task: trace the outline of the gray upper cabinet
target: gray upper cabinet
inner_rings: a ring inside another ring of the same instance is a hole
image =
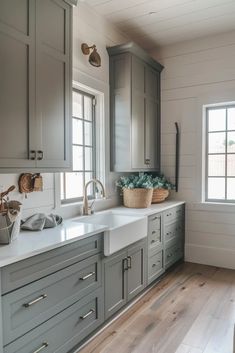
[[[71,121],[71,69],[72,7],[63,0],[1,0],[0,5],[0,59],[1,75],[0,86],[1,94],[0,99],[1,113],[0,117],[1,129],[1,140],[3,147],[0,152],[0,164],[1,172],[10,172],[25,169],[32,169],[37,168],[54,171],[71,167],[70,137]]]
[[[35,116],[34,112],[35,108],[34,89],[34,85],[33,78],[35,74],[35,29],[33,17],[35,10],[35,1],[1,0],[0,5],[0,102],[1,111],[0,114],[1,138],[1,146],[5,148],[0,148],[0,168],[34,167],[35,162],[30,160],[30,149],[37,149],[34,144],[35,138]]]
[[[151,58],[141,49],[132,43],[108,48],[110,57],[110,68],[111,136],[111,164],[112,170],[121,172],[130,171],[159,171],[160,167],[160,73],[163,67]]]

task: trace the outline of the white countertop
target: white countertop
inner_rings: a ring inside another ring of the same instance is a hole
[[[17,239],[13,240],[11,244],[7,245],[0,245],[0,268],[5,266],[16,262],[39,254],[88,237],[103,231],[107,229],[107,227],[99,225],[81,223],[75,222],[72,220],[65,220],[62,224],[54,228],[49,228],[42,231],[21,231]]]
[[[148,216],[153,215],[153,214],[162,212],[170,208],[175,207],[181,205],[185,203],[184,201],[165,201],[162,203],[157,204],[153,204],[148,208],[143,208],[139,209],[133,208],[129,208],[122,206],[111,209],[116,211],[114,212],[118,212],[122,213],[139,215]]]
[[[79,216],[75,219],[65,220],[62,224],[54,228],[46,229],[42,231],[21,231],[17,239],[8,245],[0,245],[0,267],[3,267],[19,261],[68,244],[104,231],[107,230],[107,227],[95,224],[79,223]],[[170,201],[165,201],[164,203],[158,204],[153,204],[150,208],[138,209],[127,208],[123,206],[117,207],[110,209],[121,214],[126,214],[142,216],[148,216],[168,209],[180,205],[184,204],[184,202]]]

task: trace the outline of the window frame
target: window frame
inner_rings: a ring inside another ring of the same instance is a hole
[[[235,155],[235,152],[227,152],[228,146],[227,147],[228,136],[228,132],[234,132],[235,134],[235,130],[228,130],[228,108],[235,108],[235,102],[232,103],[225,103],[216,105],[209,105],[205,107],[205,116],[206,120],[205,125],[206,130],[205,137],[205,194],[205,202],[214,203],[235,204],[235,199],[227,199],[227,179],[230,178],[235,179],[235,176],[227,176],[227,159],[228,155]],[[209,155],[225,155],[225,173],[224,177],[225,181],[225,198],[221,199],[211,198],[208,197],[208,186],[209,178],[221,178],[224,176],[209,176]],[[221,109],[226,109],[226,121],[225,130],[221,130],[209,132],[209,111],[214,110],[218,110]],[[209,153],[209,133],[217,133],[219,132],[225,132],[225,153]]]
[[[85,173],[92,173],[92,178],[96,178],[97,171],[96,168],[96,156],[97,152],[96,139],[96,97],[94,94],[87,92],[73,86],[72,91],[81,94],[83,97],[83,101],[82,105],[83,109],[83,117],[84,115],[84,97],[86,96],[92,99],[92,120],[87,120],[83,118],[74,117],[72,113],[72,122],[74,118],[75,119],[82,121],[83,127],[83,144],[74,144],[71,135],[71,146],[73,151],[73,146],[78,146],[83,147],[83,170],[75,171],[72,168],[71,173],[75,172],[82,173],[84,185],[85,185]],[[85,132],[84,123],[86,121],[92,124],[92,145],[90,146],[85,145],[85,138],[84,134]],[[85,146],[90,147],[92,146],[92,170],[86,171],[85,168]],[[83,200],[83,196],[79,197],[69,198],[61,198],[61,192],[60,195],[60,201],[62,205],[73,203],[81,202]],[[66,195],[66,172],[62,172],[63,178],[63,191],[65,197]],[[96,186],[92,185],[92,194],[88,194],[88,199],[95,199],[95,187]]]

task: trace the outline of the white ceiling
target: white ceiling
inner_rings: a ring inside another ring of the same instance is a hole
[[[182,41],[235,30],[235,0],[83,0],[98,13],[105,17],[113,23],[133,40],[148,50],[157,46],[166,45]]]

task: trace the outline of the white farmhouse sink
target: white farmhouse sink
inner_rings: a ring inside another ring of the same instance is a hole
[[[117,214],[113,211],[106,211],[94,215],[82,217],[76,220],[74,222],[102,225],[106,226],[108,229],[104,233],[104,253],[106,257],[129,245],[147,236],[147,217],[121,214],[119,213]]]

